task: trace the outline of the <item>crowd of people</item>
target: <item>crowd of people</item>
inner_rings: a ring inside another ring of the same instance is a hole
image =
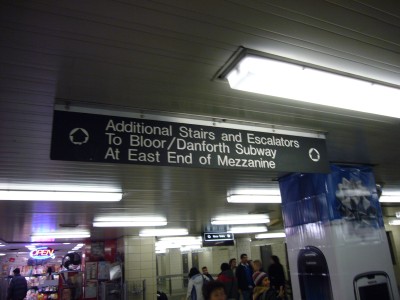
[[[230,259],[228,263],[222,263],[220,267],[221,271],[215,279],[209,274],[207,266],[202,268],[202,273],[195,267],[191,268],[188,276],[189,280],[187,294],[187,299],[194,300],[274,300],[285,299],[285,279],[284,270],[277,256],[273,255],[266,273],[263,269],[261,260],[252,261],[248,260],[247,254],[241,254],[239,265],[235,258]]]

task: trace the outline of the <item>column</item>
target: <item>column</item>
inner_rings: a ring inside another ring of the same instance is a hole
[[[245,254],[247,254],[249,259],[253,259],[251,257],[251,239],[249,238],[236,238],[236,255],[238,265],[240,262],[240,255],[244,253]]]
[[[152,237],[124,236],[125,250],[125,279],[128,283],[127,299],[140,299],[135,297],[135,293],[140,287],[143,280],[146,280],[146,299],[156,299],[156,293],[157,289],[156,282],[156,267],[155,244],[155,238]]]

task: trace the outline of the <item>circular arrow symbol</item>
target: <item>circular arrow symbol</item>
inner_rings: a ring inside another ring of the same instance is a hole
[[[74,144],[77,145],[81,145],[87,143],[89,139],[89,134],[85,129],[81,128],[75,128],[70,132],[69,137],[70,141]]]
[[[310,148],[309,151],[309,156],[312,161],[317,162],[320,160],[320,154],[317,149],[314,148]]]

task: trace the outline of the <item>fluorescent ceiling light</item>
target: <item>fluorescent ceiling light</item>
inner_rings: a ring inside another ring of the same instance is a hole
[[[187,229],[179,228],[171,228],[167,229],[146,229],[142,230],[139,234],[139,236],[177,236],[188,235],[188,231]]]
[[[261,239],[278,238],[285,238],[286,236],[287,235],[283,232],[276,232],[274,233],[264,233],[255,235],[255,238],[257,239]]]
[[[267,231],[267,227],[265,226],[235,226],[237,227],[232,227],[228,232],[236,234],[247,233],[252,233],[265,232]]]
[[[258,224],[267,223],[271,222],[267,215],[259,214],[255,214],[251,215],[234,215],[220,216],[212,219],[211,222],[212,225],[231,225],[250,224]]]
[[[232,194],[227,197],[227,202],[232,203],[281,203],[281,196],[279,195],[254,195],[236,194]]]
[[[400,192],[399,190],[391,189],[385,189],[382,191],[382,195],[385,196],[400,196]]]
[[[75,251],[80,249],[85,245],[81,243],[79,244],[78,244],[71,250]]]
[[[28,184],[12,183],[8,183],[0,182],[0,190],[7,190],[30,191],[65,191],[65,192],[69,191],[73,192],[77,191],[77,185],[71,185],[49,184],[47,181],[45,184],[41,183]],[[121,192],[121,188],[119,187],[107,185],[108,186],[102,185],[79,185],[79,191],[82,192]]]
[[[400,220],[391,220],[390,222],[389,220],[389,225],[400,225]]]
[[[179,242],[180,241],[175,242],[171,241],[166,242],[161,241],[157,242],[156,243],[156,247],[163,248],[177,248],[182,246],[195,245],[201,245],[202,243],[202,241],[185,241]]]
[[[201,248],[202,242],[202,238],[200,237],[186,236],[184,237],[168,237],[160,238],[155,244],[156,251],[157,250],[163,249],[178,248],[187,247],[191,247],[194,249]]]
[[[37,239],[41,239],[50,238],[55,239],[72,238],[70,239],[79,238],[86,238],[90,237],[90,233],[85,231],[67,231],[63,232],[47,232],[35,233],[31,235],[32,238]]]
[[[386,196],[382,195],[379,199],[379,202],[384,203],[400,203],[400,195],[398,196]]]
[[[187,245],[189,246],[184,246],[180,248],[181,253],[182,252],[186,252],[194,250],[197,250],[202,248],[201,245]]]
[[[146,217],[124,216],[119,217],[99,217],[94,219],[93,226],[96,227],[136,227],[157,226],[166,226],[167,222],[166,218],[162,217]]]
[[[38,191],[6,190],[0,190],[0,200],[23,201],[82,201],[105,202],[114,202],[122,200],[122,193],[106,192],[96,192],[60,191]]]
[[[171,242],[169,241],[176,242],[189,242],[198,241],[202,241],[202,237],[200,236],[187,236],[181,237],[183,236],[179,236],[177,237],[162,237],[158,240],[160,241]]]
[[[342,72],[333,70],[322,70],[324,67],[308,66],[303,62],[294,62],[284,58],[270,58],[249,49],[243,49],[238,55],[238,60],[234,60],[235,65],[231,65],[226,76],[231,88],[234,89],[317,104],[391,117],[400,118],[399,102],[400,96],[400,87],[394,87],[376,82],[376,80],[354,76],[350,77]]]
[[[7,245],[1,244],[0,243],[0,247],[5,247]]]
[[[7,254],[3,253],[0,253],[0,256],[5,256]]]

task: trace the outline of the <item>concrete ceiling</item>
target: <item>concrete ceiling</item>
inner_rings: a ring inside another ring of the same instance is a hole
[[[269,0],[265,1],[149,1],[47,1],[43,0],[23,1],[5,1],[0,2],[0,182],[2,188],[14,185],[81,186],[101,189],[109,186],[122,189],[125,195],[121,203],[113,204],[0,201],[0,238],[7,242],[28,242],[32,232],[41,228],[56,229],[62,224],[74,224],[90,230],[94,239],[115,238],[127,234],[138,234],[138,229],[112,229],[92,228],[93,217],[100,214],[166,215],[169,227],[187,227],[192,234],[199,234],[210,223],[210,218],[221,214],[267,212],[272,219],[271,229],[282,229],[280,205],[228,204],[225,197],[229,190],[240,188],[260,188],[276,185],[275,179],[284,174],[275,172],[241,171],[72,162],[49,160],[54,103],[121,110],[168,112],[210,118],[220,118],[296,127],[327,132],[328,153],[330,162],[372,164],[378,182],[386,188],[400,188],[400,163],[398,151],[400,147],[400,120],[231,90],[225,81],[211,80],[216,73],[236,50],[241,46],[395,84],[400,86],[400,4],[395,1],[304,0],[300,1]],[[397,207],[384,206],[386,216],[393,216]]]

